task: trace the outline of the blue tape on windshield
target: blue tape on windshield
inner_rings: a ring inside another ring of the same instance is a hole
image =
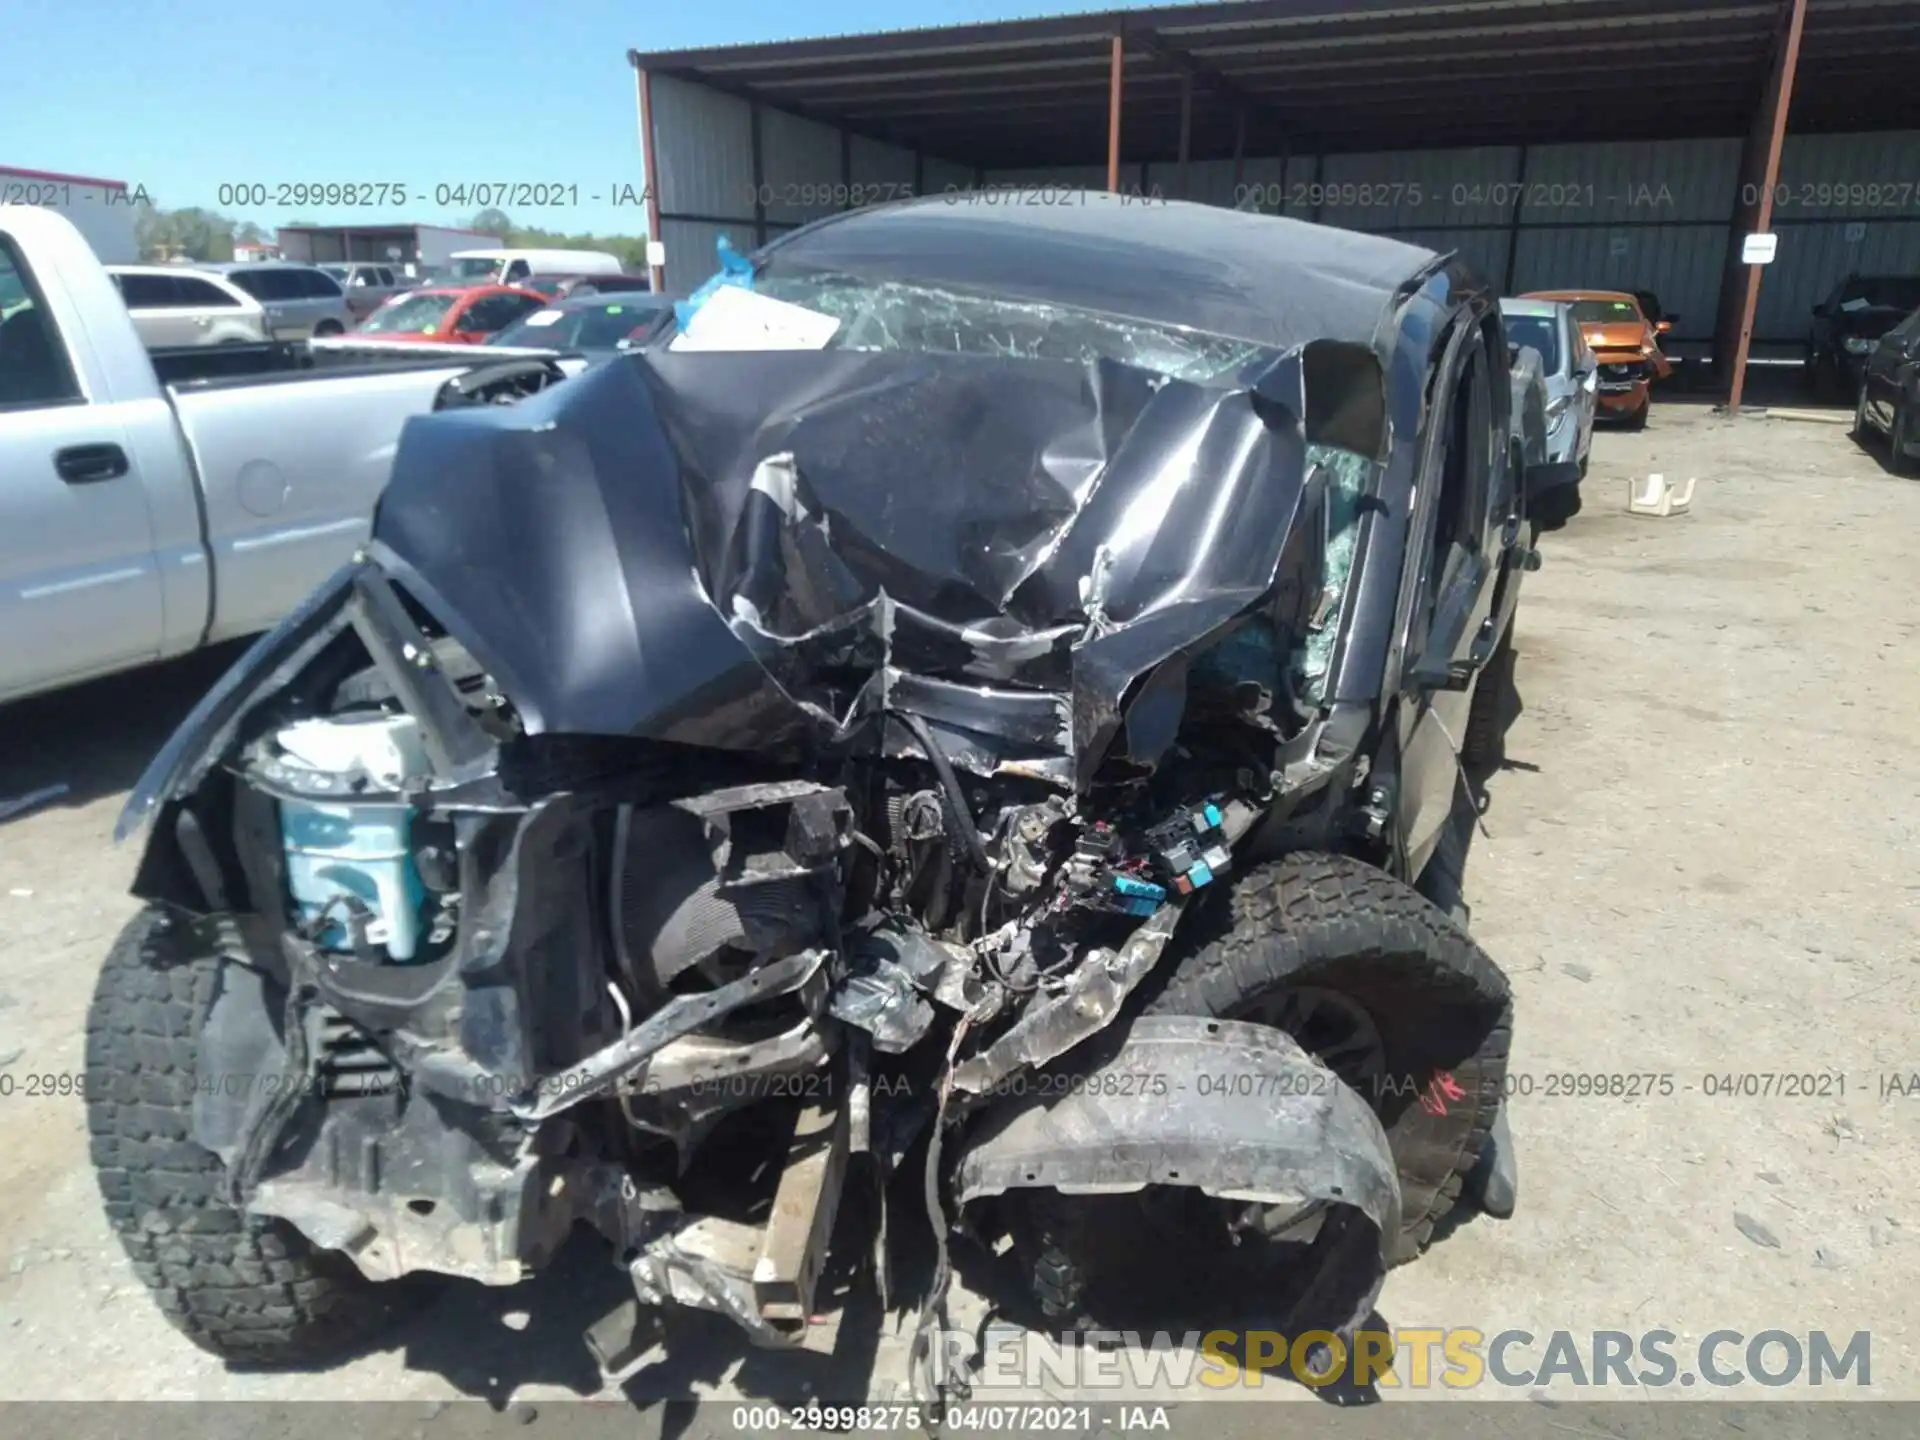
[[[683,300],[674,303],[676,327],[683,331],[707,299],[723,287],[730,286],[752,290],[755,272],[750,259],[735,250],[728,235],[723,233],[715,244],[721,269]]]

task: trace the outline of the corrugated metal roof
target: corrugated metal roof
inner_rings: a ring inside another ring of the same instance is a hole
[[[632,54],[632,62],[880,139],[985,167],[1094,162],[1105,156],[1109,39],[1121,33],[1127,53],[1122,141],[1129,160],[1162,160],[1176,154],[1182,89],[1192,85],[1190,153],[1195,160],[1232,155],[1237,114],[1245,113],[1247,153],[1380,151],[1500,144],[1521,133],[1536,144],[1745,134],[1766,82],[1783,0],[1241,0],[732,46]],[[1796,131],[1920,128],[1920,0],[1810,0],[1791,123]]]

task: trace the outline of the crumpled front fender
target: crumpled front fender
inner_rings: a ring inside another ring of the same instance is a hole
[[[1401,1199],[1394,1162],[1383,1127],[1364,1099],[1277,1029],[1252,1023],[1179,1017],[1138,1018],[1117,1045],[1095,1046],[1077,1066],[1028,1075],[1022,1094],[1005,1097],[984,1111],[958,1157],[955,1184],[961,1204],[1020,1188],[1051,1187],[1065,1193],[1121,1193],[1152,1185],[1189,1185],[1218,1198],[1277,1204],[1320,1202],[1357,1208],[1372,1223],[1384,1249],[1400,1231]]]

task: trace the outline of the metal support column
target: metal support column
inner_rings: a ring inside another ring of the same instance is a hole
[[[1518,248],[1526,193],[1528,147],[1523,142],[1518,149],[1515,192],[1509,218],[1507,254],[1502,293],[1509,296],[1515,293]]]
[[[657,244],[664,244],[660,228],[659,172],[657,164],[650,83],[650,77],[645,69],[635,65],[638,124],[645,179],[645,202],[647,218],[649,251]],[[665,293],[664,266],[651,263],[651,253],[648,268],[651,287],[655,293]]]
[[[1244,106],[1235,106],[1235,132],[1232,180],[1235,207],[1241,203],[1244,169],[1246,130],[1246,114]]]
[[[1108,153],[1107,162],[1107,187],[1110,192],[1118,192],[1120,188],[1119,167],[1120,161],[1121,107],[1123,85],[1124,41],[1121,34],[1117,33],[1111,38],[1109,93]]]
[[[1807,0],[1785,0],[1786,26],[1783,42],[1777,50],[1766,103],[1762,106],[1768,126],[1767,150],[1752,222],[1752,233],[1765,233],[1770,226],[1774,191],[1795,78]],[[1743,300],[1726,404],[1730,416],[1739,412],[1763,269],[1762,265],[1748,265]],[[1738,243],[1740,236],[1729,236],[1730,246]]]
[[[1189,71],[1181,74],[1180,107],[1177,165],[1179,198],[1186,200],[1191,199],[1189,171],[1192,109],[1193,77]]]
[[[757,97],[750,101],[750,139],[755,249],[767,243],[767,236],[763,150],[763,108]]]

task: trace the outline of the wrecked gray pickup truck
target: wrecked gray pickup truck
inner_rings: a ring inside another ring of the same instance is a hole
[[[606,1237],[635,1297],[588,1334],[610,1372],[632,1367],[670,1303],[720,1311],[762,1345],[804,1344],[844,1197],[881,1195],[876,1236],[932,1235],[938,1257],[916,1299],[930,1330],[949,1285],[948,1239],[986,1239],[1048,1318],[1097,1311],[1153,1229],[1274,1259],[1333,1330],[1363,1318],[1389,1264],[1418,1254],[1487,1146],[1507,1066],[1509,987],[1455,919],[1464,836],[1460,749],[1481,670],[1505,639],[1536,528],[1570,477],[1521,464],[1495,295],[1455,262],[1393,241],[1243,213],[1088,196],[1082,206],[1017,211],[916,202],[824,220],[765,247],[659,346],[523,402],[412,422],[364,551],[244,657],[178,729],[129,799],[121,834],[151,826],[134,890],[149,903],[106,959],[87,1038],[93,1153],[111,1221],[170,1320],[215,1354],[258,1362],[305,1358],[369,1329],[411,1275],[511,1284],[539,1268],[582,1221]],[[860,1239],[873,1281],[896,1303],[885,1240]]]

